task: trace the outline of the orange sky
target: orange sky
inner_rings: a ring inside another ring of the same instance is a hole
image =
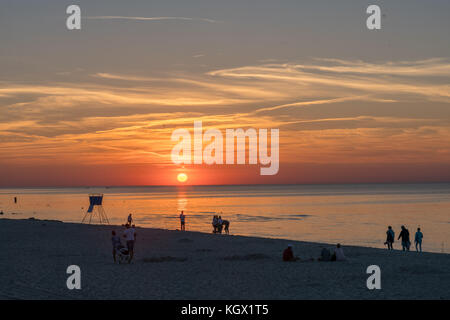
[[[450,165],[446,163],[401,165],[397,164],[320,165],[316,164],[290,165],[282,165],[277,176],[260,176],[258,167],[230,167],[186,168],[180,171],[173,169],[161,170],[161,168],[146,165],[84,166],[78,166],[74,167],[66,165],[15,167],[6,171],[4,167],[0,168],[0,173],[2,177],[3,187],[15,187],[28,186],[32,187],[49,186],[113,186],[136,185],[183,185],[176,180],[177,172],[186,172],[189,177],[187,184],[275,184],[286,183],[290,184],[351,183],[390,183],[403,182],[407,183],[428,182],[448,182],[450,178]]]
[[[209,12],[179,4],[180,18],[141,19],[146,13],[165,18],[172,8],[148,8],[148,3],[127,7],[130,17],[125,19],[94,18],[104,15],[106,8],[91,2],[82,2],[82,9],[93,18],[84,20],[82,31],[66,31],[57,7],[31,5],[36,17],[48,23],[29,26],[30,15],[14,5],[7,7],[8,17],[2,17],[0,72],[0,187],[17,186],[156,185],[178,184],[176,177],[181,171],[189,175],[188,184],[317,183],[450,181],[450,65],[448,36],[436,37],[436,30],[448,30],[435,17],[445,11],[431,8],[416,13],[428,23],[402,28],[395,24],[415,16],[413,11],[405,17],[401,8],[393,4],[386,4],[392,23],[377,33],[367,31],[358,13],[366,11],[349,2],[332,8],[335,16],[344,16],[346,25],[335,26],[337,21],[310,17],[322,17],[323,8],[310,3],[307,14],[297,3],[276,4],[277,11],[269,10],[275,3],[269,2],[256,12],[241,8],[238,12],[248,12],[246,18],[227,12],[240,3],[212,1]],[[280,129],[280,170],[276,176],[259,176],[260,165],[211,166],[194,165],[183,168],[171,162],[171,132],[182,127],[191,130],[195,120],[202,120],[204,129],[218,128],[225,135],[226,128]],[[108,16],[123,16],[124,4],[111,6]],[[191,9],[204,15],[201,19],[193,18]]]
[[[189,177],[187,184],[296,183],[422,181],[449,181],[450,148],[449,105],[450,93],[448,84],[428,82],[426,75],[446,76],[450,63],[441,59],[427,61],[377,65],[340,61],[326,67],[329,73],[325,76],[308,70],[326,68],[319,63],[312,65],[268,65],[209,72],[204,79],[193,79],[188,74],[184,78],[150,79],[127,76],[94,75],[94,81],[38,85],[9,84],[0,88],[0,95],[11,102],[4,107],[10,118],[0,125],[2,186],[33,185],[158,185],[177,184],[176,175],[183,170],[171,162],[171,151],[176,143],[171,140],[172,131],[180,127],[192,131],[195,119],[203,121],[203,131],[213,127],[222,131],[224,138],[226,128],[280,129],[280,172],[274,177],[259,177],[259,166],[217,166],[197,165],[184,169]],[[183,90],[168,90],[174,83],[186,83]],[[392,78],[379,77],[381,70]]]

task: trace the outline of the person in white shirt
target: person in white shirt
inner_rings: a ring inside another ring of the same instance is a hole
[[[345,255],[344,254],[343,250],[340,244],[338,243],[336,248],[334,254],[335,261],[345,261],[346,259]],[[333,258],[332,260],[334,260]]]
[[[134,245],[136,237],[136,233],[133,224],[133,227],[127,224],[123,236],[125,238],[130,257],[129,259],[129,263],[131,263],[132,258],[133,260],[134,252]]]
[[[185,216],[183,211],[182,210],[180,216],[181,230],[184,231],[185,231]]]

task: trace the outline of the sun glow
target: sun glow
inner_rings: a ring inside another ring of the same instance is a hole
[[[183,182],[182,183],[187,181],[188,177],[185,173],[180,173],[181,174],[178,174],[177,179],[179,182]]]

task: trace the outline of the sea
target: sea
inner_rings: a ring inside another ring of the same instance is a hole
[[[101,187],[53,188],[0,188],[0,218],[21,219],[29,218],[59,220],[66,222],[81,222],[86,215],[91,194],[103,194],[102,208],[108,217],[110,224],[119,225],[125,224],[128,214],[132,214],[135,226],[179,230],[179,214],[182,209],[186,216],[186,230],[212,233],[212,216],[219,215],[230,222],[230,234],[271,238],[279,238],[304,241],[383,248],[388,225],[392,226],[397,237],[403,224],[410,232],[412,243],[418,227],[423,231],[423,251],[450,253],[450,183],[422,184],[355,184],[333,185],[269,185],[181,186]],[[100,223],[95,208],[93,216],[87,215],[85,222]],[[393,248],[401,250],[401,244],[397,239]],[[410,250],[415,250],[413,242]]]

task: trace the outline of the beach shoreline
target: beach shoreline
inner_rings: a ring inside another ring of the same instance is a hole
[[[322,247],[326,247],[332,250],[335,244],[328,244],[269,238],[212,234],[193,231],[183,231],[147,228],[137,228],[137,238],[135,248],[135,260],[130,264],[114,264],[112,257],[111,234],[112,229],[122,235],[123,226],[99,225],[87,225],[50,220],[28,219],[24,220],[0,218],[0,248],[4,258],[0,262],[0,299],[174,299],[247,299],[251,300],[280,299],[450,299],[450,255],[441,253],[388,251],[384,249],[343,245],[348,261],[340,262],[317,262]],[[66,285],[67,275],[66,270],[69,265],[78,265],[82,273],[80,290],[69,290]],[[381,290],[369,290],[365,284],[370,275],[365,272],[369,265],[378,265],[381,270]],[[293,245],[295,255],[300,257],[304,262],[282,262],[281,255],[288,243]]]
[[[178,190],[157,187],[153,188],[139,188],[121,187],[113,190],[104,188],[76,189],[70,188],[45,188],[37,190],[15,189],[2,190],[0,194],[0,210],[4,212],[3,218],[24,219],[30,218],[56,220],[67,222],[81,222],[89,205],[89,194],[104,194],[103,207],[111,224],[122,224],[129,213],[133,213],[133,220],[141,227],[172,229],[180,228],[179,214],[183,209],[186,214],[187,229],[210,233],[213,215],[221,215],[223,219],[231,221],[230,229],[232,233],[246,236],[278,238],[312,242],[339,243],[368,247],[385,248],[386,231],[389,224],[398,236],[402,224],[410,230],[412,240],[418,227],[424,232],[424,249],[429,252],[449,253],[450,235],[448,231],[448,211],[450,207],[450,184],[391,185],[385,184],[374,186],[370,185],[294,186],[289,185],[248,187],[242,186],[200,187],[194,186]],[[98,223],[98,217],[94,215],[92,223]],[[399,248],[400,243],[396,242],[394,246]]]

